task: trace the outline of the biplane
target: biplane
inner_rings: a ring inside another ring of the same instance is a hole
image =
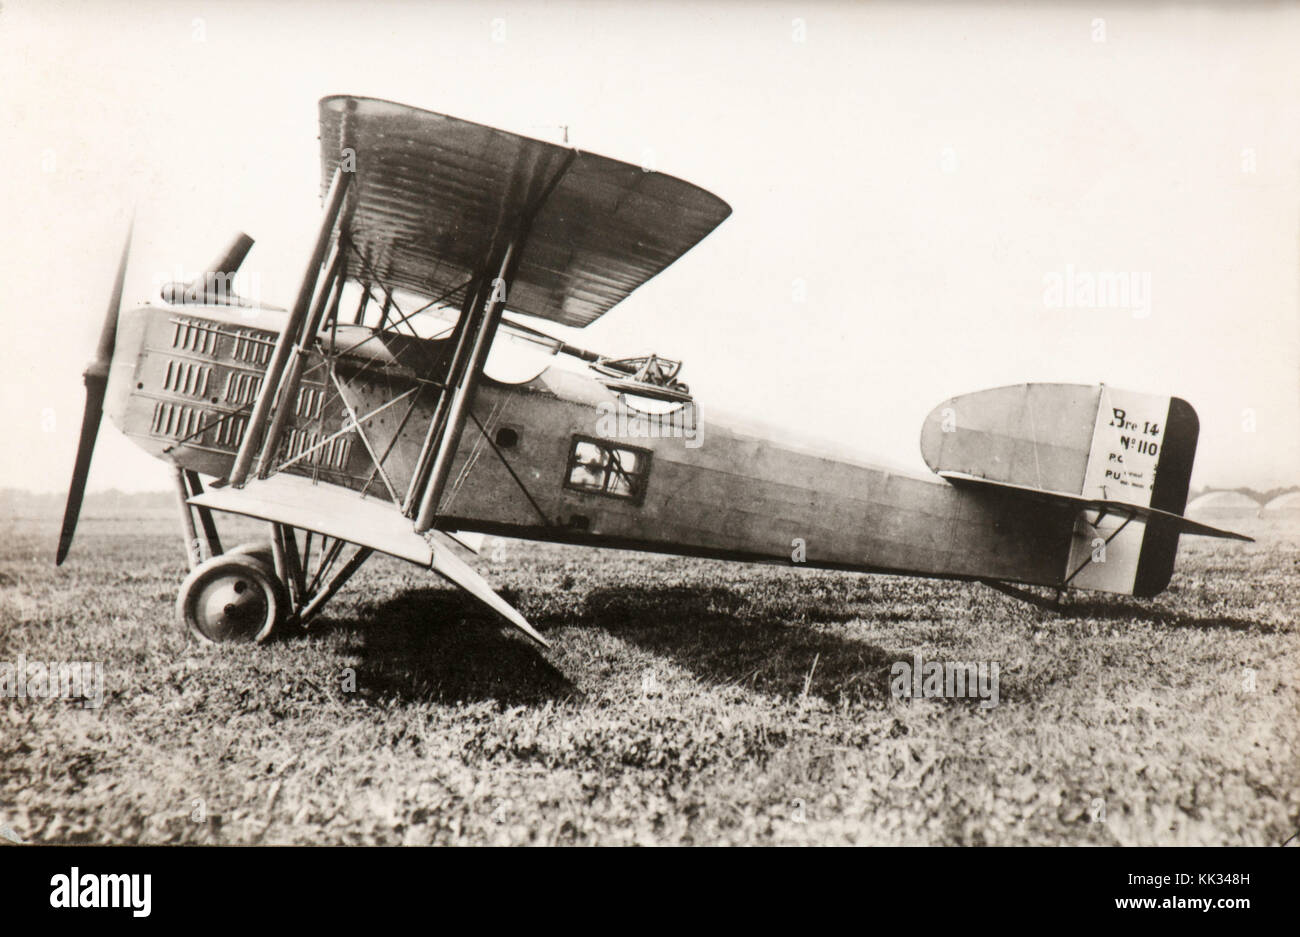
[[[1098,590],[1150,598],[1170,582],[1180,534],[1241,537],[1182,517],[1199,429],[1194,409],[1181,399],[1096,386],[1026,384],[965,394],[939,404],[922,425],[920,450],[934,477],[898,473],[759,432],[700,408],[674,361],[656,354],[613,358],[570,345],[536,326],[547,321],[579,328],[593,322],[701,241],[731,214],[727,203],[693,184],[638,166],[396,103],[356,96],[330,96],[319,102],[323,214],[296,297],[288,310],[250,302],[229,288],[253,242],[242,233],[205,273],[128,312],[120,309],[130,246],[129,232],[94,359],[85,371],[86,409],[56,560],[62,564],[72,541],[102,412],[137,445],[173,466],[189,567],[175,603],[178,621],[202,642],[262,641],[283,625],[306,626],[376,551],[437,572],[543,646],[548,642],[456,550],[485,535],[828,569],[977,581],[1032,599],[1031,587]],[[267,521],[270,540],[224,549],[214,517],[223,512]],[[518,362],[494,365],[504,348],[521,344],[532,351]],[[432,315],[439,327],[416,329]]]

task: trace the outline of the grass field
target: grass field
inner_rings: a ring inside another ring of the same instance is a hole
[[[1151,603],[1076,593],[1060,615],[1039,611],[981,586],[755,566],[513,542],[475,564],[556,646],[548,655],[512,636],[434,577],[397,561],[371,561],[310,632],[257,647],[201,648],[173,624],[173,601],[185,569],[172,514],[164,510],[87,516],[67,566],[52,567],[56,516],[13,509],[0,525],[0,660],[103,661],[105,698],[98,710],[49,699],[0,699],[0,823],[26,841],[130,843],[685,844],[752,843],[1058,844],[1278,844],[1300,828],[1300,529],[1251,521],[1255,545],[1185,538],[1172,589]],[[971,700],[896,700],[890,694],[890,665],[918,652],[927,660],[1000,662],[1000,704],[986,710]]]

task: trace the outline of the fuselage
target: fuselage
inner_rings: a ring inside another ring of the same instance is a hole
[[[692,402],[668,412],[651,412],[592,376],[551,364],[516,384],[487,378],[479,386],[439,512],[438,526],[520,538],[841,569],[1056,585],[1068,560],[1073,513],[1047,504],[1026,512],[1024,501],[854,461],[778,437],[769,439]],[[151,454],[185,468],[222,479],[228,475],[284,314],[229,306],[144,306],[121,315],[109,386],[107,412],[122,432]],[[310,355],[278,452],[284,470],[388,502],[400,511],[439,395],[429,377],[450,352],[447,342],[339,325]],[[338,434],[356,417],[359,429]]]

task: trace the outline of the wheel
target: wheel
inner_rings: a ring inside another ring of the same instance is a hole
[[[176,605],[177,617],[182,626],[201,641],[211,643],[264,641],[284,618],[290,604],[282,583],[253,556],[227,553],[211,559],[196,567],[181,584]]]
[[[239,555],[252,557],[262,563],[268,571],[275,573],[274,556],[272,544],[268,541],[254,541],[241,544],[221,554],[225,556]]]

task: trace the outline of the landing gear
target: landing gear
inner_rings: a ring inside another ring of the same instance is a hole
[[[260,560],[248,555],[231,553],[209,559],[196,567],[181,584],[175,609],[182,625],[199,640],[209,643],[244,642],[264,642],[286,617],[289,607],[289,597],[282,584]]]
[[[272,524],[273,541],[248,542],[196,565],[180,586],[175,610],[181,627],[204,643],[263,642],[286,623],[304,627],[373,553],[369,548],[358,547],[340,568],[334,569],[347,545],[344,541],[317,537],[305,531],[301,545],[293,527]],[[313,542],[320,547],[313,556]]]
[[[204,491],[197,473],[178,469],[176,475],[182,534],[191,571],[181,585],[175,610],[182,628],[206,643],[263,642],[280,626],[292,623],[304,628],[374,552],[368,547],[357,546],[350,557],[343,559],[348,542],[272,521],[270,525],[271,540],[243,543],[223,553],[212,514],[208,508],[188,503]]]
[[[228,551],[226,555],[241,555],[248,556],[261,562],[270,573],[275,573],[274,549],[270,541],[255,541],[241,544]]]

